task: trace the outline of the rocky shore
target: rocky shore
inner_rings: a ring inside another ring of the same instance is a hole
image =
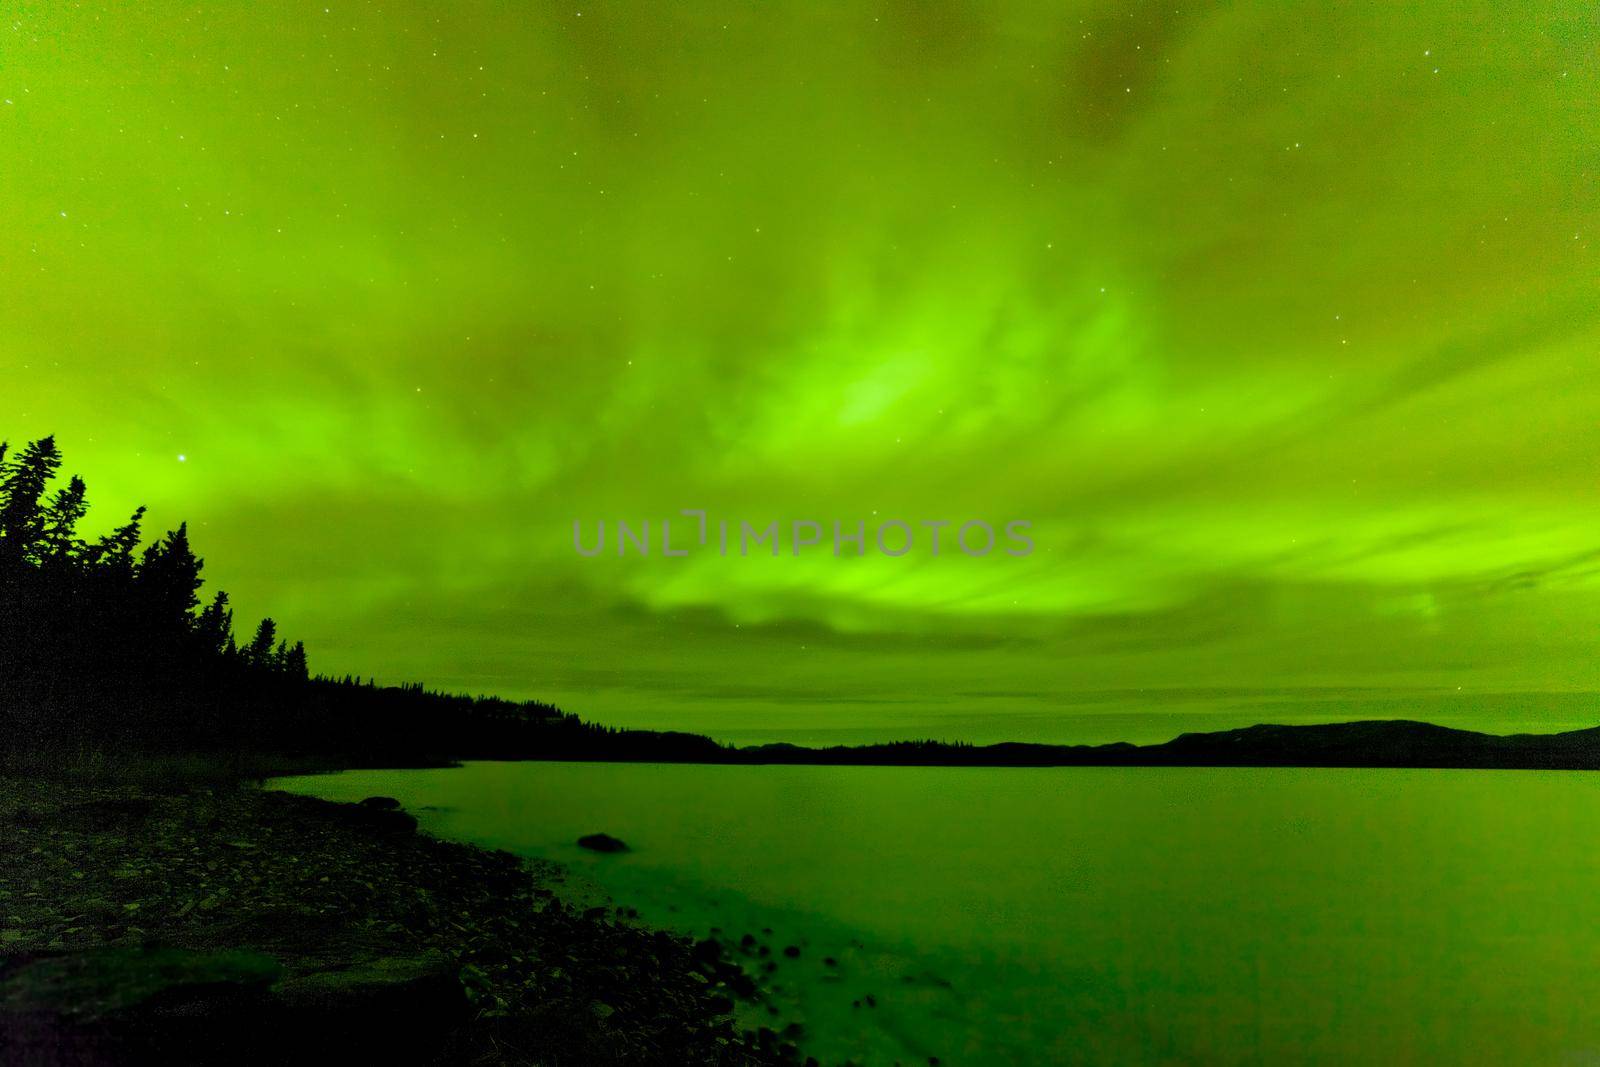
[[[190,1062],[283,1063],[351,1056],[366,1062],[517,1064],[765,1064],[801,1062],[793,1045],[771,1030],[739,1031],[732,1019],[736,1000],[761,993],[719,946],[641,927],[617,907],[575,907],[562,901],[560,869],[418,835],[412,817],[388,806],[339,804],[249,788],[135,788],[0,777],[0,1061],[8,1063]]]

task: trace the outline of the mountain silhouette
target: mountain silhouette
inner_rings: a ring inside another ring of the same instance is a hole
[[[1550,734],[1496,735],[1408,720],[1372,720],[1307,726],[1265,724],[1214,732],[1185,733],[1167,742],[1144,746],[1122,743],[1087,746],[1011,743],[982,746],[928,742],[808,749],[790,745],[765,745],[737,750],[737,762],[764,763],[959,766],[1263,766],[1518,769],[1600,769],[1600,727]]]

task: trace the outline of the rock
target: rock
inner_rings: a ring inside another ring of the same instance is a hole
[[[401,834],[408,834],[415,831],[418,824],[414,817],[404,811],[353,803],[334,803],[306,798],[306,802],[303,806],[308,814],[315,813],[324,815],[353,829],[372,830]]]
[[[429,1051],[441,1048],[452,1032],[469,1018],[472,1011],[456,965],[440,950],[429,950],[416,955],[374,958],[345,967],[313,973],[282,981],[274,988],[276,1003],[287,1016],[285,1026],[306,1036],[340,1033],[348,1043],[343,1050],[368,1062],[402,1060],[413,1062],[426,1059]],[[325,1054],[327,1046],[319,1044],[304,1051]]]
[[[224,934],[231,942],[269,948],[280,946],[290,948],[304,944],[306,938],[332,939],[345,927],[346,918],[335,912],[328,912],[310,905],[292,902],[273,902],[263,904],[247,912],[216,921],[212,929]],[[196,907],[214,910],[215,902],[208,907],[205,901],[185,902],[186,909],[193,903]]]
[[[55,825],[86,831],[130,830],[145,822],[151,815],[153,804],[149,797],[116,797],[84,801],[64,806],[51,817],[51,822]]]
[[[369,796],[359,802],[360,806],[384,810],[397,810],[402,806],[396,798],[385,796]]]
[[[758,988],[753,980],[741,970],[735,969],[730,973],[726,974],[722,979],[728,987],[737,996],[747,1000],[755,999],[759,993]]]
[[[389,833],[406,834],[414,832],[419,824],[415,817],[403,811],[375,807],[347,806],[358,814],[354,821],[368,828]]]
[[[402,808],[323,801],[253,788],[171,796],[0,778],[0,1063],[271,1064],[330,1062],[643,1064],[702,1063],[719,1067],[780,1067],[776,1046],[757,1053],[742,1038],[763,992],[730,959],[752,959],[714,942],[695,950],[693,940],[623,922],[591,921],[555,896],[560,869],[413,833],[415,823]]]
[[[200,952],[173,948],[119,947],[69,953],[51,953],[9,960],[0,976],[0,1033],[6,1034],[6,1062],[293,1062],[335,1054],[371,1062],[427,1061],[469,1017],[469,1007],[455,967],[443,952],[429,951],[416,956],[375,958],[344,967],[284,979],[278,961],[253,949]]]
[[[269,956],[248,950],[197,952],[177,948],[106,948],[73,953],[48,953],[9,961],[0,976],[0,1011],[60,1014],[85,1019],[101,1018],[151,1001],[176,1002],[192,996],[206,996],[219,989],[265,987],[280,976],[281,966]]]
[[[234,1060],[248,1047],[252,1057],[258,1052],[251,1034],[271,1012],[269,985],[280,975],[280,965],[270,957],[248,950],[197,952],[173,948],[119,947],[11,959],[0,976],[0,1033],[6,1034],[6,1062],[159,1062],[164,1059],[212,1062]]]
[[[580,847],[602,853],[615,853],[629,851],[629,847],[621,840],[604,833],[595,833],[580,837],[577,842]]]

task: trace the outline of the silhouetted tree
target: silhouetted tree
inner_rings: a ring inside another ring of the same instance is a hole
[[[141,537],[142,520],[146,509],[141,505],[135,511],[128,522],[111,533],[99,539],[87,552],[90,563],[126,570],[131,574],[134,551]]]
[[[82,554],[84,545],[76,539],[76,527],[87,511],[86,488],[81,478],[73,476],[66,488],[57,491],[43,511],[41,527],[41,546],[38,553],[40,559],[60,563]]]
[[[276,638],[276,624],[272,618],[268,617],[262,619],[252,640],[243,651],[243,657],[248,664],[257,668],[270,669],[273,665],[273,651]]]
[[[199,648],[209,656],[219,656],[227,654],[233,644],[232,627],[233,612],[228,606],[229,601],[226,592],[218,591],[196,620],[195,633]]]
[[[203,562],[193,553],[185,524],[140,551],[145,508],[108,534],[87,541],[79,529],[89,506],[87,488],[78,476],[51,491],[62,457],[48,436],[15,451],[0,442],[0,766],[59,766],[89,751],[145,749],[321,753],[344,763],[389,764],[451,758],[557,755],[583,758],[707,751],[705,739],[663,741],[667,735],[600,731],[543,704],[467,698],[428,691],[420,684],[380,688],[373,679],[346,675],[344,682],[310,676],[304,643],[280,638],[274,619],[264,618],[247,647],[236,647],[228,596],[217,591],[200,610]]]
[[[198,591],[203,582],[199,575],[204,562],[195,557],[190,547],[185,523],[146,550],[138,568],[136,576],[137,591],[142,601],[162,624],[187,623],[199,603]]]
[[[27,445],[16,459],[6,464],[0,476],[0,563],[14,564],[26,558],[41,535],[43,523],[42,497],[48,484],[60,466],[61,459],[53,437],[46,437]]]
[[[303,642],[297,640],[293,646],[288,649],[284,656],[283,663],[283,671],[292,679],[302,681],[308,679],[309,675],[307,656]]]

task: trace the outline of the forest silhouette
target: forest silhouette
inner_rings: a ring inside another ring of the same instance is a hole
[[[304,644],[280,636],[273,618],[261,619],[248,642],[237,643],[228,596],[219,591],[201,600],[203,561],[192,549],[185,524],[143,545],[143,507],[110,533],[89,541],[77,532],[89,506],[87,487],[77,475],[60,484],[61,452],[47,436],[13,454],[0,443],[0,770],[35,771],[91,766],[111,753],[128,762],[165,754],[195,755],[238,768],[441,765],[464,759],[540,759],[729,763],[951,766],[1322,766],[1600,769],[1600,727],[1552,734],[1499,736],[1405,720],[1246,728],[1184,735],[1160,745],[965,744],[926,740],[819,749],[780,744],[737,748],[691,733],[609,728],[590,724],[550,704],[440,693],[418,684],[391,686],[312,674]]]
[[[90,503],[82,478],[59,479],[63,456],[52,436],[13,451],[0,442],[0,736],[4,764],[13,768],[79,764],[107,753],[194,753],[242,759],[267,755],[351,765],[440,763],[463,758],[715,758],[721,747],[694,735],[618,730],[588,725],[548,704],[435,693],[416,683],[390,687],[312,674],[304,644],[279,635],[274,619],[262,618],[247,641],[239,643],[227,594],[217,590],[202,602],[203,568],[183,524],[144,545],[144,507],[105,536],[87,540],[78,533]]]

